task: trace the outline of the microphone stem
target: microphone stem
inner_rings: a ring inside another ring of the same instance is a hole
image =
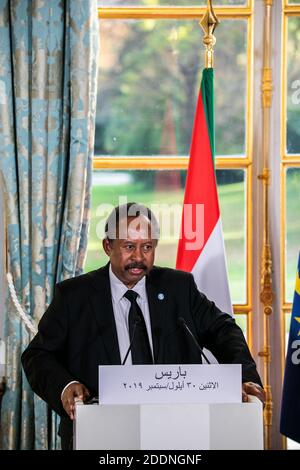
[[[186,329],[189,333],[193,340],[193,341],[197,348],[208,364],[210,364],[210,362],[206,356],[203,350],[199,345],[193,334],[185,322],[183,324]]]
[[[137,326],[139,322],[140,321],[135,321],[133,329],[132,338],[132,340],[131,341],[128,349],[124,359],[122,363],[122,365],[125,365],[127,359],[132,347],[132,345],[134,341],[135,334]]]

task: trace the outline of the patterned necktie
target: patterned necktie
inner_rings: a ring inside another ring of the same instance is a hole
[[[131,352],[132,360],[132,364],[153,364],[153,360],[150,346],[149,339],[143,314],[136,300],[138,296],[136,292],[132,290],[128,290],[124,295],[131,303],[128,320],[130,341],[132,341],[133,335],[134,333],[134,339],[132,345]]]

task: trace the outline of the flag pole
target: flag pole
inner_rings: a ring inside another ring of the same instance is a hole
[[[207,9],[205,13],[199,23],[202,28],[204,32],[203,43],[205,47],[205,68],[213,68],[214,64],[214,53],[213,48],[216,42],[216,39],[213,33],[220,22],[214,12],[212,4],[212,0],[207,0]]]

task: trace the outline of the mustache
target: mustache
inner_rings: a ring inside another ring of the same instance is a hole
[[[147,269],[147,267],[142,263],[131,263],[126,266],[125,265],[125,270],[133,269],[137,268],[138,269],[143,269],[145,272]]]

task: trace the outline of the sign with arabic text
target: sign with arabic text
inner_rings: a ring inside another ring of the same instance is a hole
[[[178,403],[240,403],[242,398],[241,364],[226,364],[192,365],[183,364],[181,365],[149,365],[113,366],[99,366],[99,404],[155,404]]]

